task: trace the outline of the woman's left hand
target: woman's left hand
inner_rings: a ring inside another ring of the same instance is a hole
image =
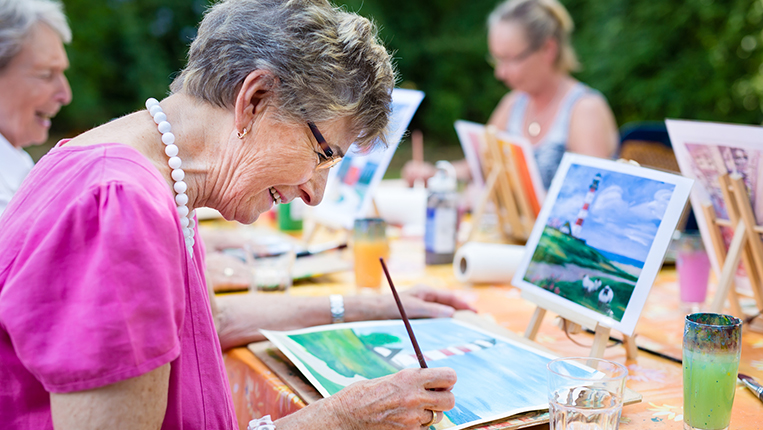
[[[400,297],[408,318],[444,318],[451,317],[456,310],[469,310],[477,312],[475,308],[456,294],[450,291],[437,289],[423,285],[418,285],[410,289],[401,292]],[[345,321],[356,321],[386,319],[400,319],[400,313],[393,296],[389,294],[368,296],[362,295],[345,297]]]

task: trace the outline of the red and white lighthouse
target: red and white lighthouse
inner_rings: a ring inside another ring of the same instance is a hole
[[[594,195],[597,189],[602,178],[600,174],[597,173],[594,177],[589,189],[585,197],[583,205],[577,216],[577,219],[571,230],[572,236],[579,237],[582,227],[584,221],[587,216],[590,205],[594,199]]]

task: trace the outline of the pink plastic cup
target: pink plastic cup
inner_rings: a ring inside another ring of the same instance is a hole
[[[698,232],[694,233],[682,232],[680,237],[677,240],[677,256],[676,263],[680,292],[680,298],[685,310],[695,312],[699,310],[706,300],[708,283],[710,271],[710,262],[703,245],[701,236]]]

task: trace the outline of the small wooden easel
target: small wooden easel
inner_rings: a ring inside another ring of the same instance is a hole
[[[511,239],[526,241],[534,225],[537,215],[524,191],[518,174],[517,162],[511,153],[503,150],[501,141],[497,138],[498,130],[495,126],[487,126],[485,134],[486,147],[483,154],[480,154],[483,168],[483,174],[486,179],[485,187],[475,209],[472,225],[478,226],[484,214],[489,202],[493,202],[501,227],[501,232],[506,238]],[[468,240],[472,240],[478,228],[472,228]],[[508,225],[509,231],[505,230]]]
[[[722,268],[717,290],[709,310],[713,312],[721,312],[728,296],[732,314],[741,318],[745,317],[740,305],[738,295],[732,284],[736,270],[741,260],[747,273],[758,309],[763,309],[763,289],[761,281],[763,281],[763,242],[760,236],[763,232],[763,227],[756,224],[748,193],[741,175],[736,173],[719,176],[719,180],[723,197],[729,217],[728,221],[717,217],[711,204],[703,207],[703,212],[707,221],[711,241],[717,260]],[[728,227],[734,229],[734,234],[727,253],[720,231],[720,227]]]
[[[576,333],[580,331],[581,325],[589,327],[595,327],[593,344],[589,356],[595,358],[603,358],[604,352],[610,339],[611,328],[602,325],[598,322],[580,315],[570,315],[567,309],[559,308],[552,302],[547,302],[539,297],[533,295],[530,300],[536,303],[544,303],[538,305],[524,334],[525,337],[531,340],[535,340],[542,321],[548,309],[552,310],[558,314],[561,319],[566,320],[567,327],[561,328],[571,333]],[[635,360],[637,356],[637,346],[634,337],[623,334],[622,344],[626,351],[626,359],[631,360]]]

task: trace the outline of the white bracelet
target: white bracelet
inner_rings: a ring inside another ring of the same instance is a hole
[[[264,417],[250,421],[248,425],[247,430],[275,430],[276,428],[269,414]]]
[[[329,296],[330,304],[330,308],[332,320],[332,323],[344,323],[344,315],[345,311],[344,306],[343,296],[338,294],[334,294]]]

